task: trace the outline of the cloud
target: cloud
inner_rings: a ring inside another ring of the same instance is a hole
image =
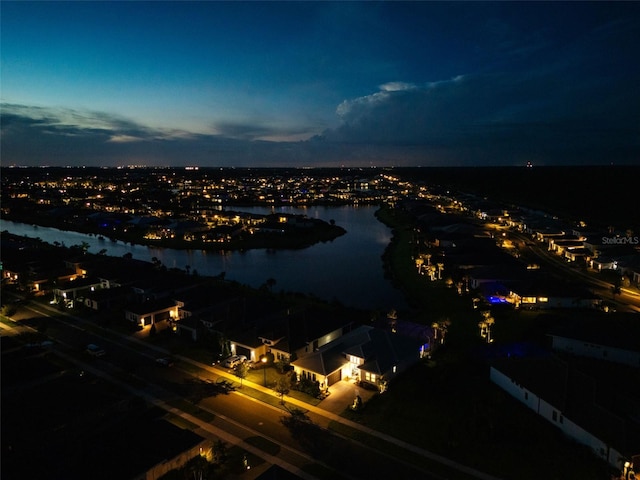
[[[576,68],[580,61],[575,55],[569,62],[553,62],[521,72],[504,71],[491,73],[459,75],[449,79],[419,84],[406,81],[393,81],[382,84],[371,94],[344,100],[335,108],[340,125],[313,136],[306,126],[291,128],[263,120],[219,122],[211,125],[211,134],[152,128],[110,113],[2,104],[2,164],[39,165],[115,165],[293,166],[517,165],[532,161],[537,164],[573,164],[638,163],[640,159],[640,96],[637,89],[639,79],[635,68],[623,76],[591,68]]]
[[[389,82],[384,84],[379,87],[381,91],[395,91],[408,90],[416,88],[416,85],[411,83],[401,82]]]
[[[326,130],[321,136],[323,141],[337,143],[420,147],[427,157],[435,152],[440,159],[446,157],[458,163],[489,162],[496,164],[521,161],[527,157],[553,163],[580,162],[637,161],[640,144],[640,101],[633,77],[607,85],[607,77],[572,78],[567,71],[562,76],[550,69],[536,71],[532,69],[524,73],[499,72],[491,74],[458,76],[449,80],[416,85],[406,82],[391,82],[381,86],[379,91],[366,96],[343,101],[335,111],[343,122],[338,128]]]
[[[219,125],[221,132],[209,134],[198,134],[177,130],[152,129],[123,118],[102,112],[90,112],[66,109],[33,107],[27,105],[3,104],[0,108],[2,133],[2,155],[3,165],[55,165],[117,166],[123,165],[178,166],[195,165],[216,166],[310,166],[315,158],[311,148],[305,147],[303,142],[275,142],[250,140],[258,136],[283,134],[284,130],[253,125],[231,124]]]

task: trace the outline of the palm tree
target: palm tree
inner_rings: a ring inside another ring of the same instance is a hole
[[[435,333],[435,339],[438,340],[439,338],[439,343],[442,344],[444,343],[446,335],[448,331],[448,327],[449,327],[451,323],[449,319],[445,317],[445,319],[432,323],[432,327]]]
[[[431,281],[435,281],[436,266],[429,264],[427,268],[427,271]]]
[[[491,315],[491,311],[483,311],[482,313],[483,319],[478,324],[480,331],[481,336],[486,339],[487,343],[492,343],[491,333],[491,329],[495,322],[495,319]]]

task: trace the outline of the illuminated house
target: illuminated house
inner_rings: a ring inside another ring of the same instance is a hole
[[[54,298],[61,301],[70,301],[94,291],[106,288],[104,283],[100,279],[93,277],[86,277],[84,278],[78,277],[65,282],[54,289]]]
[[[388,383],[428,354],[429,345],[418,339],[369,326],[361,326],[310,354],[291,363],[297,376],[318,382],[321,389],[328,387],[341,380],[351,380],[363,382],[382,392],[386,390]]]
[[[136,325],[142,326],[153,325],[164,322],[167,327],[169,323],[179,319],[179,310],[183,303],[169,298],[160,298],[162,299],[152,300],[139,304],[131,305],[125,309],[125,318]]]
[[[305,309],[298,312],[288,312],[284,314],[278,314],[264,319],[255,330],[256,336],[266,348],[266,352],[272,353],[275,359],[289,361],[305,357],[339,338],[351,329],[351,322],[342,318],[337,318],[322,310]]]
[[[585,288],[566,282],[555,281],[550,278],[540,277],[535,280],[528,282],[504,282],[504,286],[509,290],[506,300],[511,303],[517,308],[530,309],[575,308],[594,308],[599,305],[600,299]]]

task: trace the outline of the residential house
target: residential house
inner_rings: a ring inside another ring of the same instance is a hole
[[[534,231],[534,238],[538,241],[542,243],[548,244],[550,239],[559,239],[565,237],[566,233],[564,229],[548,227],[539,228]]]
[[[506,257],[503,263],[495,265],[480,266],[472,268],[468,270],[469,287],[473,289],[479,289],[483,284],[490,283],[503,283],[507,281],[519,281],[524,280],[531,271],[527,270],[524,264],[510,257]]]
[[[97,277],[89,276],[91,277],[78,277],[66,282],[61,283],[53,290],[54,298],[58,301],[70,302],[77,298],[82,297],[81,301],[84,301],[84,296],[92,292],[105,288],[104,283]]]
[[[640,272],[640,253],[635,252],[635,253],[628,255],[621,256],[617,258],[617,266],[619,270],[621,275],[626,277],[633,281],[637,272]],[[634,283],[638,283],[637,279]]]
[[[291,363],[298,377],[318,382],[321,389],[327,388],[340,380],[352,380],[364,383],[382,392],[386,390],[389,383],[424,356],[428,355],[429,345],[420,339],[369,326],[360,326],[336,339],[310,354],[295,360]]]
[[[598,271],[607,270],[615,270],[617,267],[617,262],[613,258],[604,256],[599,256],[596,258],[592,258],[589,262],[589,267],[593,269]]]
[[[133,304],[125,308],[125,319],[136,325],[143,326],[161,324],[165,327],[171,326],[180,316],[179,310],[183,305],[183,303],[167,297],[145,301],[145,302]]]
[[[265,352],[271,353],[276,360],[290,361],[308,355],[341,336],[352,328],[352,322],[348,319],[337,317],[331,312],[323,309],[305,309],[296,312],[288,311],[265,318],[255,327],[256,336],[261,342],[265,348]]]
[[[597,456],[622,471],[625,462],[640,451],[640,425],[637,414],[640,410],[639,396],[630,396],[632,391],[638,391],[635,386],[630,390],[625,389],[623,384],[616,386],[606,384],[606,377],[594,378],[586,374],[578,366],[553,355],[546,356],[500,359],[493,361],[490,367],[490,379],[495,384],[559,429],[568,437],[590,448]]]
[[[116,286],[118,287],[103,288],[88,292],[84,294],[84,300],[82,303],[89,309],[97,311],[104,311],[122,307],[131,303],[134,299],[134,294],[131,288],[127,286]]]
[[[559,281],[547,276],[538,276],[531,281],[527,281],[513,282],[509,281],[505,282],[505,286],[509,289],[507,300],[517,308],[534,309],[567,308],[594,308],[598,306],[601,300],[587,289],[578,285],[566,282]]]
[[[580,265],[585,266],[590,262],[592,254],[587,248],[583,247],[569,247],[564,252],[564,257],[567,261],[572,262],[578,262]]]
[[[588,318],[582,318],[576,321],[556,327],[548,335],[551,340],[551,348],[556,351],[629,365],[640,369],[640,321],[639,314],[613,313],[611,314],[601,314]]]

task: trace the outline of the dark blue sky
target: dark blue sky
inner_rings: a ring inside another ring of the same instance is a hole
[[[539,165],[640,164],[640,2],[30,2],[0,2],[1,38],[2,165],[121,165],[284,166],[524,165],[528,160]]]

